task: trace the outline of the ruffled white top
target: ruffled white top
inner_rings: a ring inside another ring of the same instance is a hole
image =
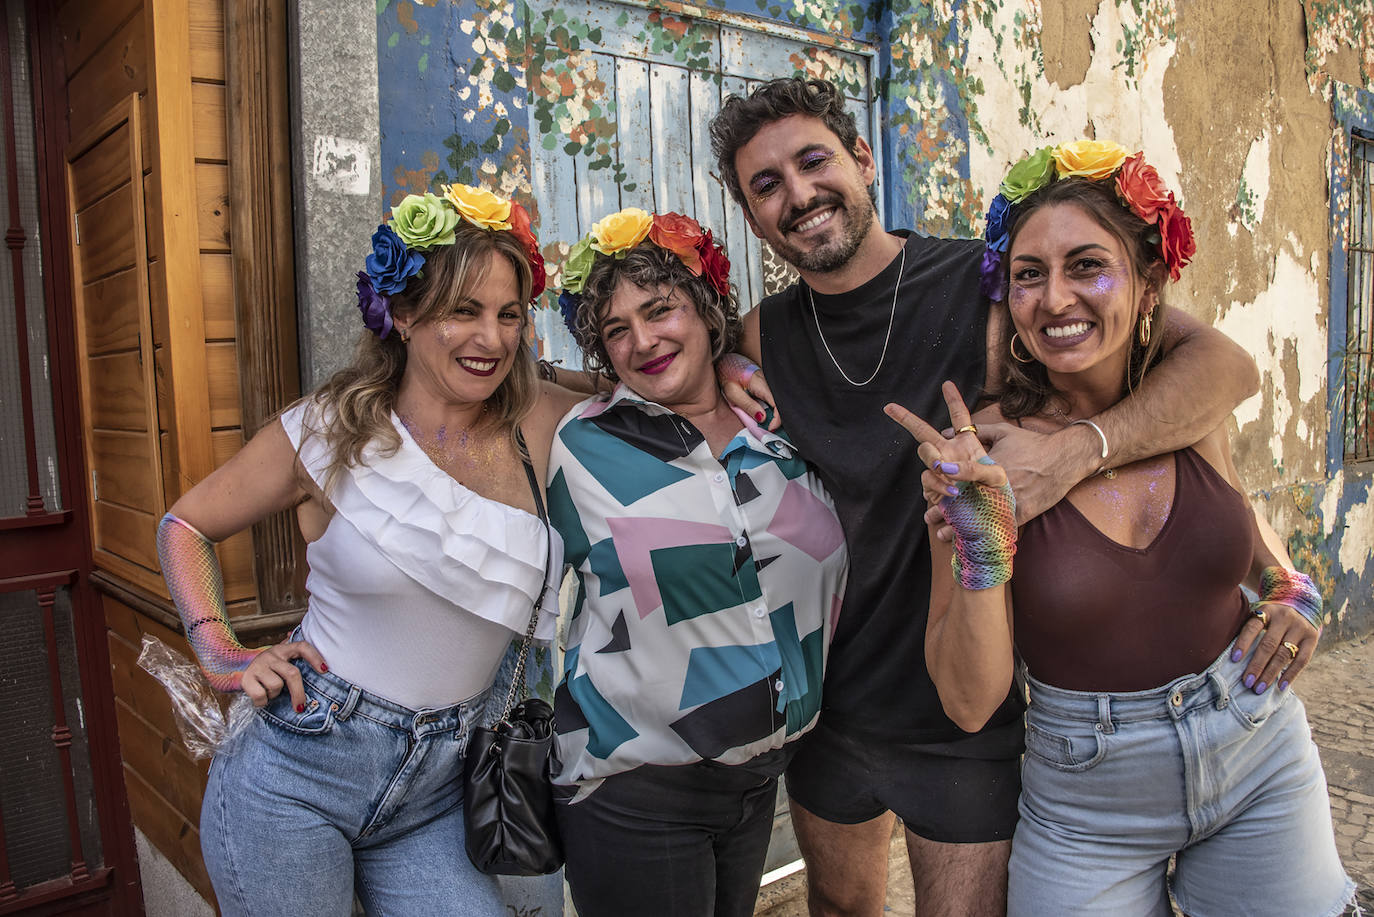
[[[309,606],[302,623],[303,636],[321,652],[332,673],[378,695],[414,710],[454,705],[491,685],[502,656],[515,634],[523,635],[544,579],[549,541],[544,525],[535,515],[473,493],[433,463],[393,414],[392,420],[402,445],[390,456],[374,443],[364,449],[360,465],[337,472],[326,493],[335,511],[323,536],[307,545]],[[281,422],[307,473],[324,490],[331,451],[323,436],[306,432],[321,429],[318,406],[309,399],[281,414]],[[552,640],[558,608],[557,585],[562,572],[563,541],[554,531],[548,589],[536,630],[537,639]]]

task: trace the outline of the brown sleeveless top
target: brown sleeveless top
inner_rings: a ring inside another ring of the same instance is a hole
[[[1066,498],[1020,529],[1012,583],[1016,645],[1033,678],[1069,690],[1127,692],[1153,688],[1208,667],[1235,636],[1250,611],[1239,588],[1252,560],[1252,525],[1248,501],[1191,448],[1174,453],[1176,484],[1169,516],[1151,545],[1141,549],[1124,546],[1104,536]]]

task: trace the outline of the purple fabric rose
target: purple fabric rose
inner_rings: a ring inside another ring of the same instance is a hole
[[[389,306],[389,298],[385,295],[376,292],[367,273],[357,272],[357,285],[358,305],[366,328],[380,338],[384,338],[391,333],[393,324]]]
[[[1005,285],[1002,269],[1002,255],[990,246],[985,249],[979,268],[980,278],[979,289],[990,300],[994,302],[1001,302],[1005,293]]]
[[[377,293],[390,294],[403,290],[409,278],[419,273],[425,262],[423,255],[409,249],[405,243],[389,226],[380,225],[372,237],[373,253],[366,258],[365,267],[373,288]]]
[[[994,198],[989,208],[985,233],[985,238],[990,249],[1000,252],[1005,252],[1008,244],[1008,237],[1006,223],[1011,210],[1011,204],[1007,198],[999,193]]]
[[[575,324],[577,312],[580,305],[580,296],[565,289],[560,292],[558,304],[565,323],[570,332],[575,332]]]

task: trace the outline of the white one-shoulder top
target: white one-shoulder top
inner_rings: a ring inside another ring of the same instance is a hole
[[[308,398],[281,415],[281,423],[311,478],[324,490],[335,511],[323,536],[307,545],[309,605],[302,623],[303,637],[318,649],[333,673],[372,693],[414,710],[450,706],[485,690],[493,680],[502,655],[516,634],[523,635],[545,576],[547,550],[552,547],[548,589],[536,630],[538,640],[552,640],[558,608],[557,585],[562,572],[563,542],[555,531],[550,543],[542,521],[527,512],[473,493],[434,464],[393,414],[392,421],[401,440],[400,449],[388,456],[375,443],[364,450],[361,463],[325,480],[331,450],[319,431],[321,407]]]

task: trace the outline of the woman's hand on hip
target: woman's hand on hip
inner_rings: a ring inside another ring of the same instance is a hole
[[[1240,629],[1232,654],[1232,661],[1240,661],[1258,637],[1259,642],[1243,676],[1243,685],[1261,694],[1276,686],[1278,690],[1286,690],[1313,656],[1321,632],[1292,606],[1275,602],[1256,605],[1256,611]]]
[[[319,673],[328,672],[328,667],[317,649],[307,641],[284,641],[266,649],[255,657],[243,673],[241,684],[244,692],[258,708],[264,706],[285,689],[289,692],[293,705],[297,712],[304,712],[306,700],[301,673],[292,660],[303,659]]]

